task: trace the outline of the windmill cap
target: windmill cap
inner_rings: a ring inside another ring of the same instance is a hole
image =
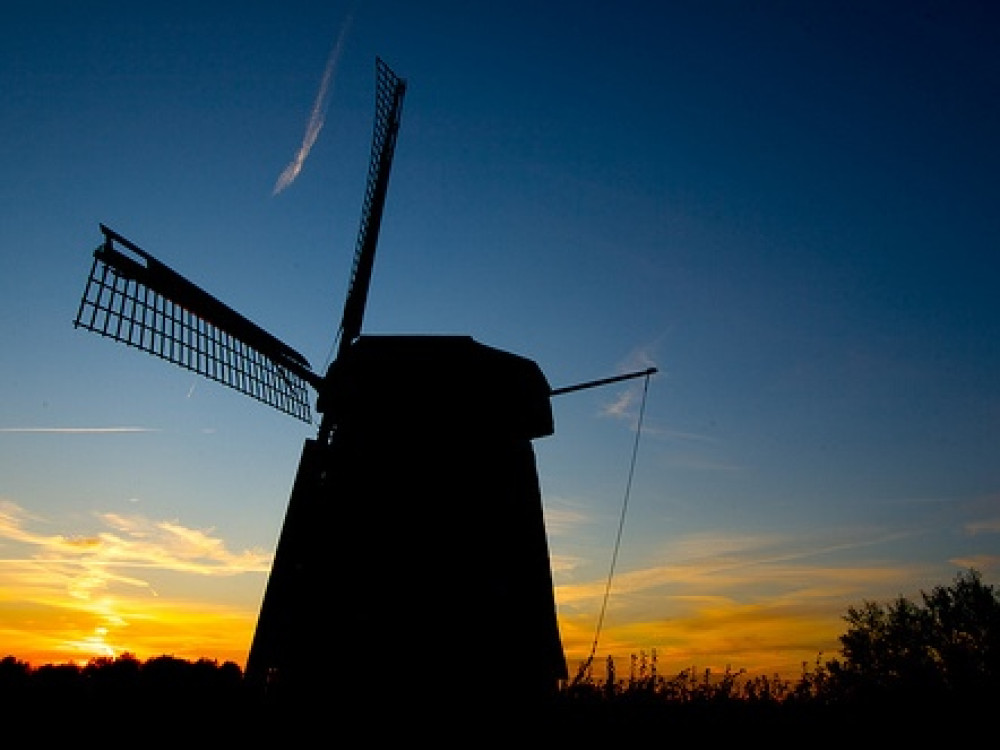
[[[535,361],[481,344],[469,336],[360,336],[329,370],[320,409],[331,414],[339,429],[411,429],[427,433],[529,438],[548,436],[554,431],[549,384]]]

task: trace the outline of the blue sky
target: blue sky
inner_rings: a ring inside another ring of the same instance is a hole
[[[376,54],[409,82],[365,323],[367,333],[460,333],[538,361],[554,388],[655,364],[625,531],[599,654],[657,649],[663,666],[782,668],[835,649],[845,607],[867,598],[914,596],[972,564],[993,581],[1000,564],[1000,304],[997,300],[1000,20],[991,2],[345,3],[35,2],[9,4],[0,34],[0,206],[0,342],[0,649],[50,660],[126,650],[244,659],[301,446],[315,429],[162,361],[73,328],[72,322],[103,221],[294,347],[320,371],[328,359],[348,282],[370,147]],[[556,398],[556,435],[536,442],[564,640],[571,657],[589,650],[620,511],[641,387],[641,381]],[[332,58],[321,129],[295,180],[277,195],[274,184],[299,150]]]

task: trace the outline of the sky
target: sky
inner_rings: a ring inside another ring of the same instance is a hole
[[[123,654],[245,661],[302,444],[316,430],[226,387],[72,326],[103,222],[301,352],[320,373],[329,360],[349,278],[370,152],[376,55],[408,83],[363,331],[465,335],[536,361],[554,388],[653,366],[631,484],[628,477],[644,383],[641,379],[554,397],[555,434],[535,440],[561,633],[571,670],[597,644],[596,659],[656,653],[659,672],[731,668],[795,678],[803,664],[836,656],[848,606],[927,592],[972,566],[991,584],[1000,574],[1000,186],[1000,10],[990,2],[442,2],[66,2],[13,0],[0,27],[0,550],[0,651],[39,665]],[[408,670],[422,661],[402,629],[397,643],[366,646]],[[616,529],[627,499],[620,551],[611,572]],[[603,627],[595,633],[609,573],[613,572]],[[338,644],[317,643],[317,659],[332,658]],[[403,584],[378,574],[388,596]]]

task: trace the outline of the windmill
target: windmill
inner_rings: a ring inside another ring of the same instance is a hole
[[[380,661],[405,659],[424,668],[424,682],[447,672],[447,662],[473,658],[501,666],[491,671],[490,684],[543,695],[567,675],[556,618],[553,588],[532,439],[554,433],[550,396],[652,372],[635,373],[553,390],[534,361],[484,345],[467,336],[362,335],[362,323],[407,83],[376,57],[375,122],[360,224],[335,357],[324,375],[316,374],[302,355],[102,223],[103,242],[97,250],[74,324],[180,365],[311,424],[310,395],[314,391],[320,419],[316,436],[305,440],[246,664],[246,678],[271,690],[293,692],[309,689],[318,663],[334,663],[358,686],[374,689],[386,676]]]

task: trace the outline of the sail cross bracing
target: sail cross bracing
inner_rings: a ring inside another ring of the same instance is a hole
[[[165,359],[225,385],[306,422],[311,422],[310,384],[314,378],[304,357],[106,227],[101,226],[107,241],[95,251],[91,271],[74,324]],[[139,260],[135,260],[113,247],[116,240],[137,254]]]

